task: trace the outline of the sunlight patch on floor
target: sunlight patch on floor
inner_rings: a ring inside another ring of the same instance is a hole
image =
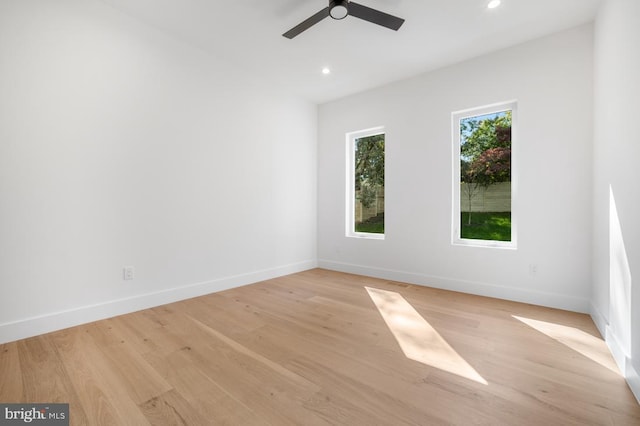
[[[620,372],[604,341],[577,328],[512,315],[512,317],[555,340],[561,343],[575,351],[605,367],[620,376]]]
[[[487,385],[486,380],[475,371],[442,337],[399,293],[372,288],[365,287],[369,295],[407,358],[417,361],[429,366]]]

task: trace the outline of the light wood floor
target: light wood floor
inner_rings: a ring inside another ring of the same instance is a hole
[[[640,407],[616,369],[591,319],[585,315],[317,269],[11,343],[0,345],[0,402],[69,402],[72,424],[119,425],[255,425],[321,424],[362,425],[640,425]],[[419,362],[405,356],[399,341],[424,351]],[[469,378],[455,370],[460,367],[453,358],[475,371],[482,380]]]

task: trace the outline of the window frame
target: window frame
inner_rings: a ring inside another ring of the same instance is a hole
[[[451,233],[451,244],[458,246],[481,247],[505,249],[517,249],[517,217],[517,175],[518,171],[517,160],[517,153],[518,139],[517,135],[518,119],[517,99],[473,108],[452,112],[452,166],[453,171],[452,180],[452,210]],[[511,111],[512,115],[511,140],[511,241],[483,240],[461,238],[460,233],[461,208],[460,203],[461,188],[460,181],[460,123],[462,119],[494,113],[504,112]]]
[[[345,220],[346,229],[345,233],[346,237],[376,240],[384,240],[386,233],[386,222],[385,225],[385,232],[381,234],[379,233],[355,232],[355,143],[356,139],[383,134],[385,137],[385,181],[386,179],[386,133],[384,125],[371,128],[347,133],[346,136],[346,171],[347,175],[346,184],[346,222]]]

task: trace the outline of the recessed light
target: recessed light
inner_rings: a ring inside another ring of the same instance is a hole
[[[328,67],[324,67],[322,70],[322,74],[327,75],[331,73],[331,71]]]
[[[501,2],[501,0],[491,0],[488,4],[487,6],[489,9],[493,9],[499,6]]]

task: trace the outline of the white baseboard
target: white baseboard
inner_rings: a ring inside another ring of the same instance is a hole
[[[625,374],[625,378],[631,390],[640,405],[640,375],[629,360],[627,363],[627,369]]]
[[[42,315],[6,323],[0,325],[0,344],[22,339],[70,327],[170,303],[262,281],[315,268],[318,264],[314,259],[293,264],[227,277],[187,285],[150,293],[110,301]]]
[[[631,358],[628,357],[622,349],[621,345],[609,326],[606,326],[606,335],[605,340],[619,368],[623,373],[625,379],[638,402],[640,405],[640,376],[634,367]]]
[[[596,306],[592,303],[590,303],[590,308],[589,313],[592,319],[598,330],[603,338],[606,336],[606,331],[608,322],[604,316]]]
[[[526,303],[584,313],[589,312],[589,300],[570,296],[540,292],[479,282],[460,280],[428,275],[346,263],[319,259],[317,267],[338,271],[409,283],[442,289]]]
[[[632,360],[627,357],[618,340],[608,324],[608,322],[602,313],[592,303],[590,313],[591,317],[604,339],[618,367],[623,374],[632,392],[640,404],[640,375],[637,370],[633,367]]]
[[[605,329],[605,340],[616,363],[621,372],[625,374],[627,370],[628,358],[625,352],[617,339],[615,334],[608,324]]]

